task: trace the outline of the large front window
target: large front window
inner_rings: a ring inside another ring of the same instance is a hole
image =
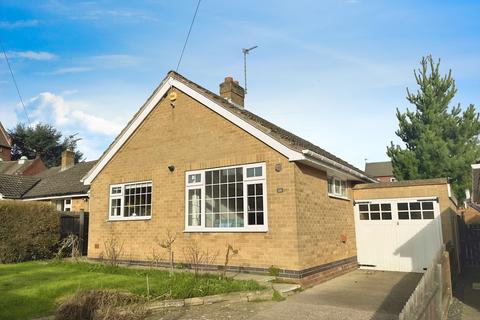
[[[151,196],[152,192],[152,182],[142,182],[140,183],[131,183],[114,185],[110,186],[110,212],[109,216],[111,220],[134,219],[147,219],[151,217],[151,206],[152,200]]]
[[[266,220],[265,169],[265,164],[250,165],[186,172],[186,230],[195,231],[267,231],[267,225]]]

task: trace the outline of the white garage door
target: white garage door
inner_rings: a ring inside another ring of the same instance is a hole
[[[355,206],[356,240],[357,244],[357,258],[361,268],[391,271],[414,272],[424,272],[443,243],[441,231],[441,225],[438,199],[434,197],[410,199],[412,198],[356,201]]]

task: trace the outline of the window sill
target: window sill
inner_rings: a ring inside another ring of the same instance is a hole
[[[348,201],[350,201],[350,198],[347,197],[334,194],[328,193],[328,196],[332,198],[343,200]]]
[[[109,222],[126,221],[142,221],[151,220],[151,217],[130,217],[126,218],[110,218],[106,221]]]
[[[220,228],[216,229],[186,229],[182,232],[187,233],[264,233],[268,232],[268,228],[248,229],[235,229],[223,228]]]

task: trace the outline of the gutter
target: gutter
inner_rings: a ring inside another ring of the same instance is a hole
[[[347,172],[352,175],[368,181],[373,183],[377,183],[379,182],[359,172],[348,167],[328,158],[310,150],[306,149],[305,149],[301,151],[305,156],[310,157],[316,160],[318,160],[342,171]],[[306,160],[310,160],[307,157]]]
[[[23,201],[33,201],[46,200],[57,199],[72,198],[85,197],[89,198],[89,194],[71,194],[69,195],[48,196],[39,197],[25,198],[19,198]]]

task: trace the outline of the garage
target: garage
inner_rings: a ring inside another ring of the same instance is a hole
[[[355,201],[355,214],[357,253],[358,262],[361,268],[378,270],[412,272],[424,272],[431,262],[443,243],[440,211],[438,197],[422,197],[420,198],[408,198],[361,200]]]

